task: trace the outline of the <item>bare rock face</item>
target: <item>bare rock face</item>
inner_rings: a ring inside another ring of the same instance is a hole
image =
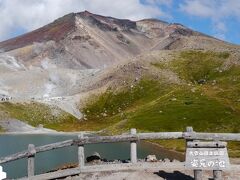
[[[28,67],[31,66],[41,67],[41,63],[45,58],[50,59],[51,63],[62,68],[85,69],[104,68],[120,62],[127,58],[136,56],[144,52],[159,49],[166,49],[171,44],[183,36],[194,36],[201,35],[179,24],[171,24],[159,20],[149,19],[137,21],[133,21],[124,19],[118,19],[111,17],[107,17],[94,14],[86,11],[78,13],[73,13],[66,15],[43,27],[23,35],[0,43],[0,49],[5,52],[7,52]]]

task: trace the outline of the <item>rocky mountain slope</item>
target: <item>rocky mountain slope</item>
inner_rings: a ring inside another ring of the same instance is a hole
[[[12,55],[24,64],[26,67],[33,66],[41,67],[43,62],[47,59],[50,64],[63,68],[80,69],[88,69],[103,68],[125,59],[151,50],[170,49],[179,41],[181,41],[182,37],[197,36],[201,36],[201,34],[193,31],[179,24],[171,24],[158,20],[151,19],[134,22],[135,21],[117,19],[110,17],[99,16],[86,11],[81,13],[73,14],[73,13],[60,18],[52,23],[34,31],[18,37],[0,43],[0,47],[1,51],[8,52],[8,54]],[[182,48],[180,44],[177,44],[178,48]]]
[[[97,130],[109,126],[108,130],[121,127],[128,128],[132,125],[141,129],[135,117],[142,116],[151,112],[142,112],[141,106],[151,109],[153,105],[159,112],[163,110],[157,106],[160,99],[167,104],[170,97],[171,102],[178,103],[176,95],[184,96],[183,92],[194,91],[199,92],[191,98],[200,98],[202,102],[208,102],[208,97],[215,95],[220,90],[236,93],[237,86],[229,90],[227,86],[228,81],[222,80],[226,86],[213,87],[209,84],[218,82],[218,78],[223,79],[231,76],[238,82],[238,70],[232,75],[231,67],[238,69],[239,59],[239,47],[194,31],[179,24],[172,24],[154,19],[149,19],[134,21],[101,16],[86,11],[67,15],[39,29],[15,38],[0,43],[0,97],[10,99],[11,104],[33,101],[46,104],[44,106],[56,106],[80,119],[86,119],[78,123],[71,121],[74,125],[74,129]],[[14,105],[14,113],[6,102],[0,105],[0,114],[8,114],[8,117],[24,120],[36,125],[26,114],[21,114]],[[227,75],[208,78],[218,71],[226,72]],[[218,110],[223,110],[230,97],[221,102]],[[127,117],[129,108],[138,114],[131,114],[130,122]],[[161,113],[156,115],[154,110],[153,119],[160,118]],[[151,131],[160,129],[144,126]],[[196,112],[192,111],[192,117],[199,116]],[[179,104],[182,113],[186,110]],[[32,107],[24,104],[24,109]],[[188,125],[189,120],[181,125]],[[57,129],[64,130],[64,125]],[[181,115],[185,122],[185,115]],[[166,116],[166,120],[172,117]],[[46,117],[50,116],[48,111]],[[202,99],[206,94],[206,99]],[[101,120],[106,120],[104,124]],[[169,127],[167,122],[163,122]],[[202,108],[197,106],[193,108]],[[150,94],[146,94],[149,90]]]

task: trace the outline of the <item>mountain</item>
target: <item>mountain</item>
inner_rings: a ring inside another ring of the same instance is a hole
[[[59,130],[103,130],[108,133],[121,132],[133,127],[146,131],[179,130],[188,125],[194,126],[197,130],[222,131],[236,131],[239,124],[240,106],[238,102],[240,77],[240,47],[192,30],[180,24],[172,24],[156,19],[147,19],[135,21],[97,15],[86,11],[66,15],[43,27],[18,37],[0,43],[0,97],[11,101],[0,103],[0,119],[13,118],[25,121],[35,126],[40,123],[45,126]],[[62,118],[57,118],[60,113]]]
[[[20,61],[25,67],[34,66],[41,67],[41,63],[48,59],[49,63],[62,68],[81,69],[89,69],[102,68],[120,62],[127,58],[135,56],[148,51],[166,49],[180,49],[189,47],[198,48],[204,48],[204,44],[198,45],[194,44],[194,40],[199,38],[203,41],[214,41],[213,39],[192,30],[179,24],[169,24],[169,23],[154,19],[148,19],[137,21],[133,21],[101,16],[86,11],[79,13],[72,13],[60,18],[45,26],[29,33],[23,35],[0,43],[0,47],[1,51],[8,52]],[[193,39],[190,45],[188,45],[189,38]]]

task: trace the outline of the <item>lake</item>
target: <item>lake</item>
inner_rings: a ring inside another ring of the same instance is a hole
[[[78,137],[75,135],[40,135],[0,135],[0,157],[2,157],[28,149],[28,144],[33,144],[36,146],[38,146],[61,141],[76,138]],[[39,153],[36,155],[35,164],[35,174],[45,173],[46,172],[57,168],[65,164],[72,163],[77,163],[78,159],[77,154],[77,147],[76,146],[72,147],[68,147],[45,152]],[[102,158],[106,158],[108,160],[116,160],[114,159],[126,160],[130,158],[130,143],[110,143],[106,144],[85,145],[85,157],[86,157],[96,152],[100,154]],[[161,158],[177,159],[181,159],[182,157],[175,153],[164,149],[149,143],[144,142],[140,142],[138,145],[138,158],[143,159],[150,154],[155,154],[159,160]],[[7,178],[13,178],[22,177],[27,175],[27,158],[19,160],[3,164],[2,164],[4,172],[7,172]]]

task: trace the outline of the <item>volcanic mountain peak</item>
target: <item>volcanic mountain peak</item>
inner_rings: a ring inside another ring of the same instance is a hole
[[[3,51],[8,51],[26,46],[31,44],[35,42],[44,42],[52,40],[55,41],[59,41],[66,37],[71,32],[75,31],[76,24],[75,23],[76,17],[86,20],[92,25],[97,25],[100,29],[105,30],[117,30],[117,26],[121,29],[125,29],[134,28],[136,27],[136,23],[129,20],[122,20],[110,17],[101,16],[99,15],[93,14],[87,11],[83,11],[85,12],[75,13],[71,13],[60,18],[49,24],[38,29],[28,33],[20,36],[0,43],[0,49],[5,50]]]
[[[154,50],[169,49],[196,48],[203,48],[207,45],[206,41],[214,40],[190,29],[180,24],[172,24],[156,19],[146,19],[137,21],[133,21],[125,19],[119,19],[111,17],[103,16],[84,11],[79,13],[73,13],[66,15],[43,27],[23,35],[0,43],[0,50],[7,52],[27,67],[34,66],[41,67],[42,62],[46,59],[55,66],[63,68],[84,69],[104,68],[104,67],[118,63],[124,60],[137,55]],[[203,41],[204,38],[204,43],[196,43],[196,39]]]
[[[76,31],[76,18],[80,18],[83,21],[89,26],[93,26],[98,28],[103,31],[133,31],[139,33],[147,33],[144,35],[150,36],[154,34],[154,36],[163,36],[165,29],[167,33],[173,33],[168,29],[175,29],[180,28],[182,30],[183,26],[171,25],[166,22],[155,19],[148,19],[137,21],[133,21],[125,19],[118,19],[116,18],[103,16],[91,13],[87,11],[77,13],[71,13],[62,17],[47,25],[43,27],[28,33],[12,39],[4,41],[5,42],[0,42],[0,50],[8,51],[19,48],[29,45],[33,44],[35,42],[46,42],[52,40],[57,42],[65,38],[69,34]],[[155,31],[152,33],[147,31]]]
[[[72,13],[58,19],[51,23],[43,27],[23,35],[19,36],[15,38],[4,41],[0,43],[0,49],[5,50],[3,51],[8,51],[26,46],[34,43],[35,42],[45,42],[51,40],[58,41],[65,37],[67,33],[73,30],[75,26],[74,14]]]
[[[100,23],[107,25],[109,28],[109,30],[117,30],[116,28],[118,27],[125,30],[129,29],[133,28],[132,29],[136,28],[136,22],[126,19],[119,19],[107,16],[104,16],[91,13],[87,11],[82,12],[78,13],[77,12],[77,16],[79,16],[83,18],[88,18],[96,21],[91,21],[94,22],[97,24]],[[107,28],[106,30],[108,30]]]

